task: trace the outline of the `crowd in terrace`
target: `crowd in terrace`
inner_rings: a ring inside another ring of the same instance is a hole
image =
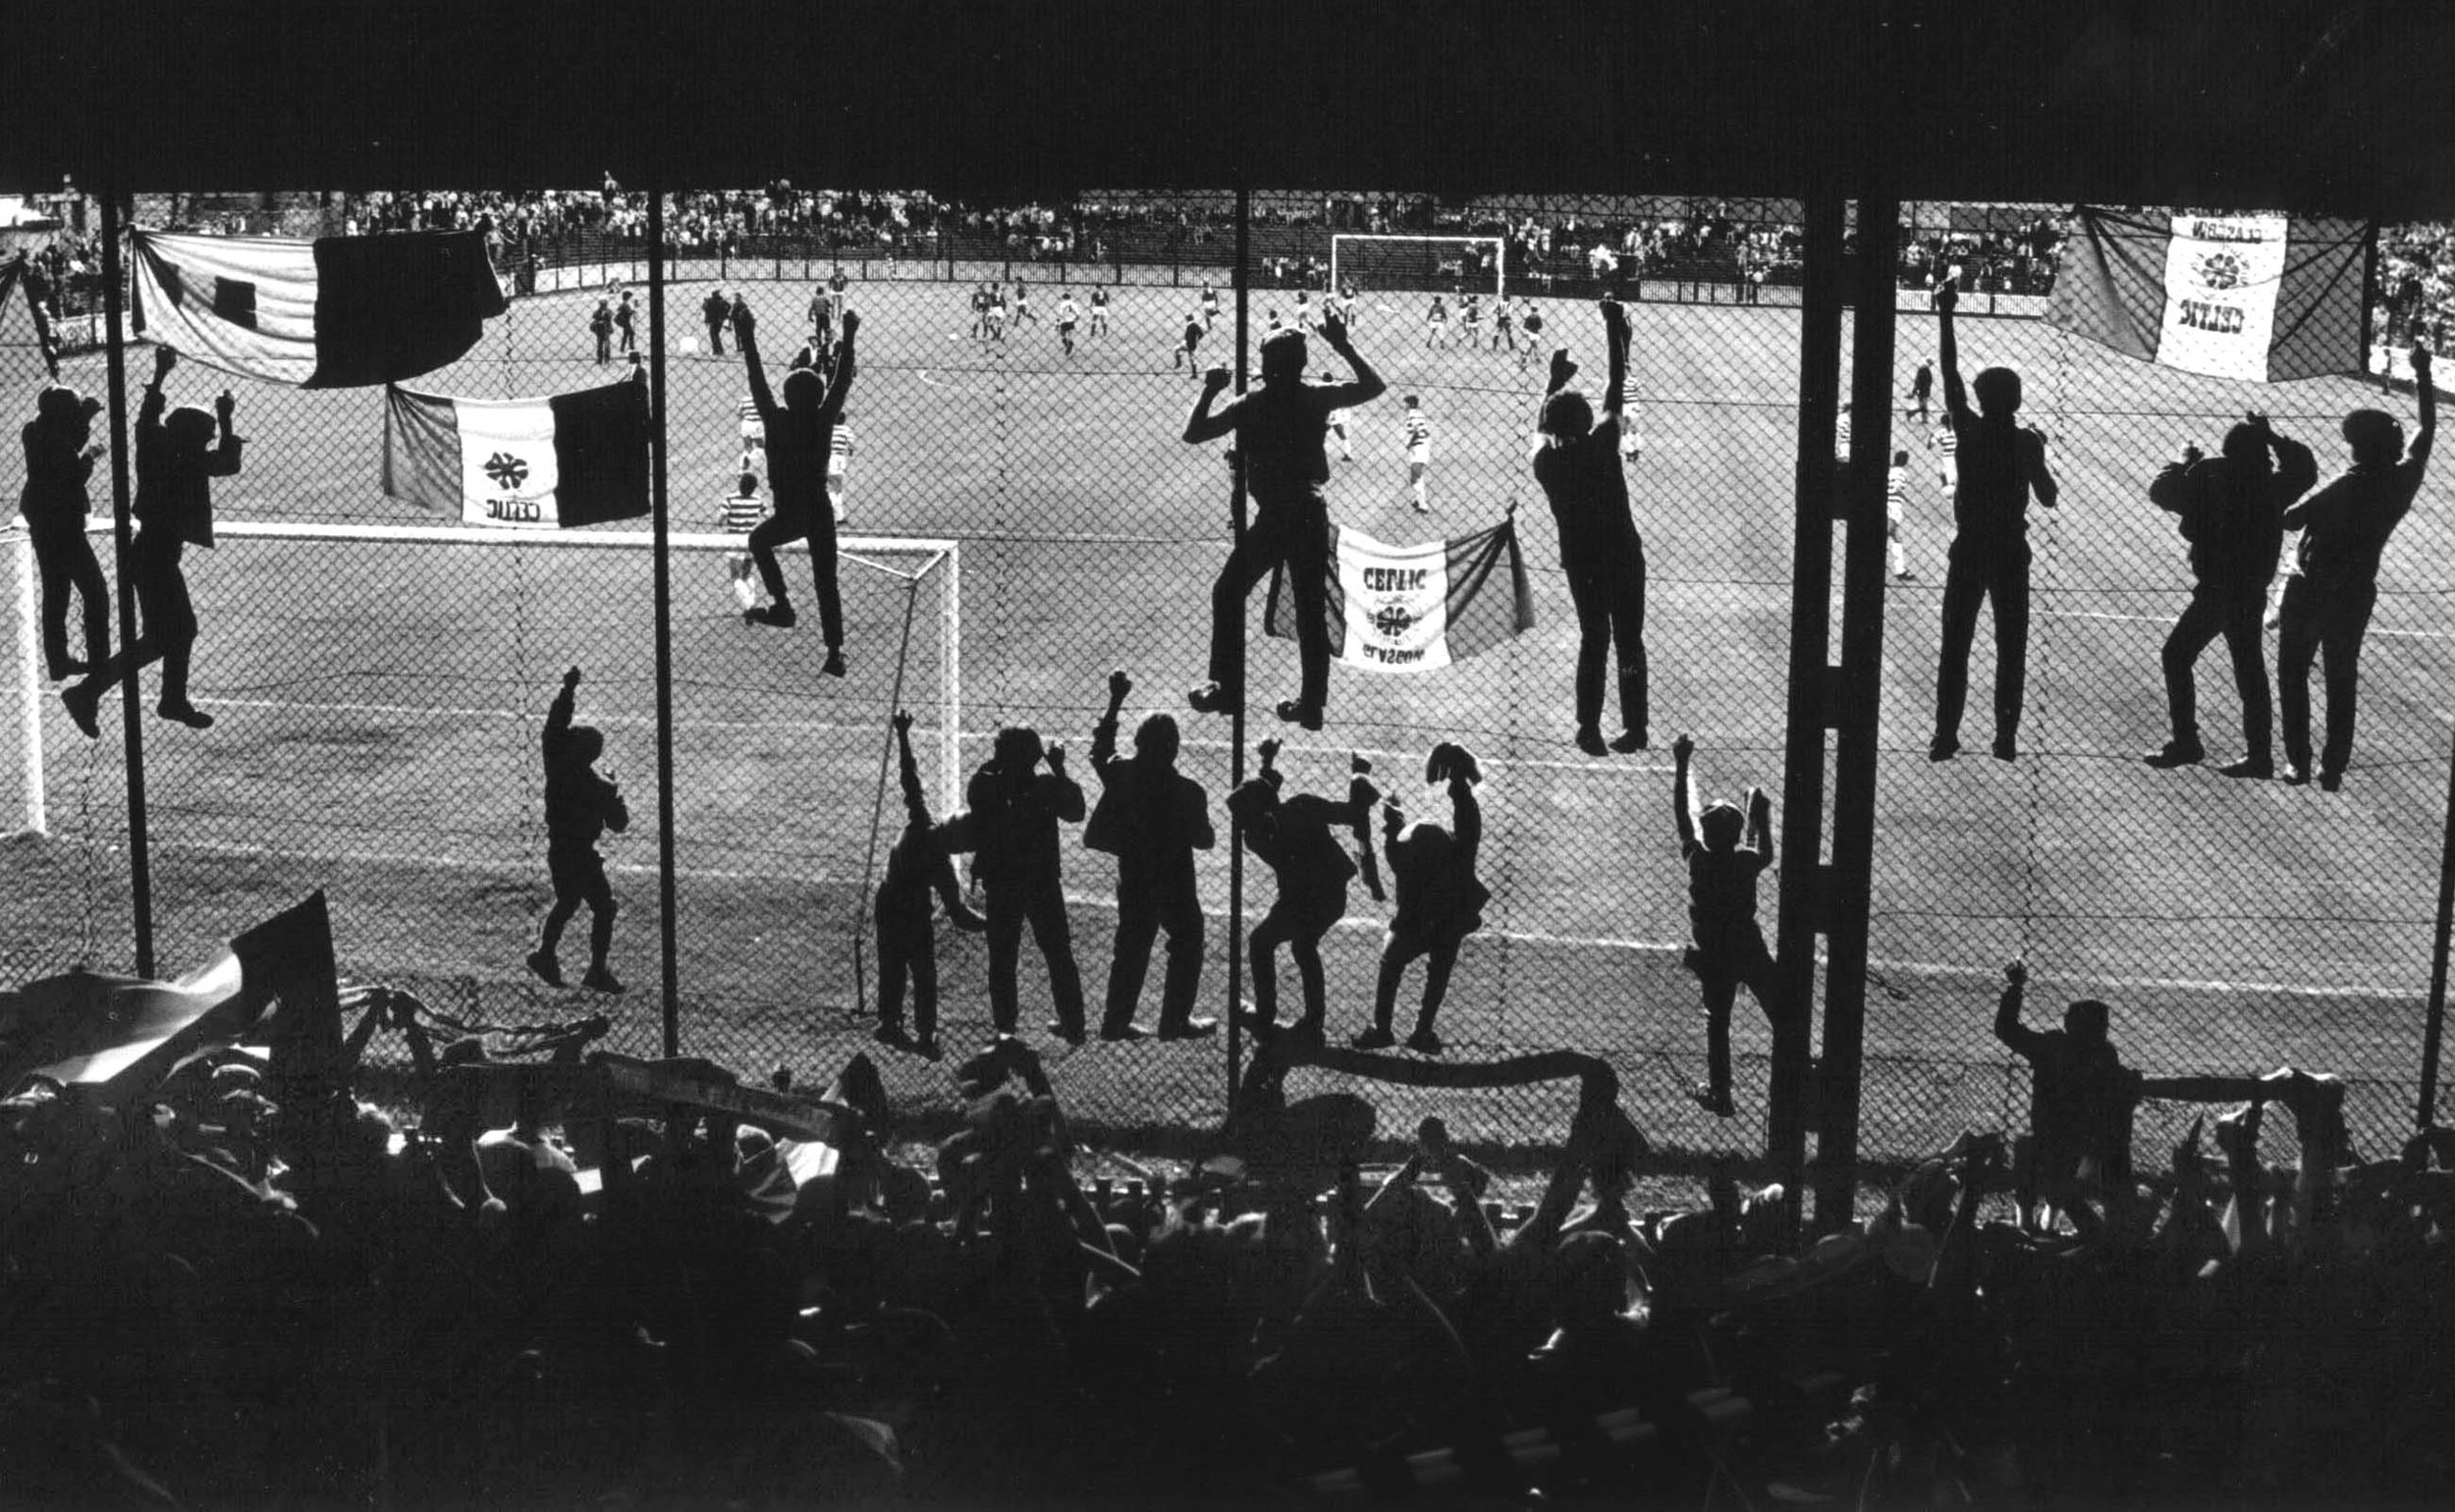
[[[2455,1143],[2438,1134],[2368,1162],[2343,1138],[2339,1085],[2296,1073],[2182,1091],[2249,1099],[2186,1140],[2154,1190],[2094,1142],[2138,1080],[2061,1032],[2001,1031],[2040,1069],[2036,1138],[1973,1133],[1878,1192],[1868,1217],[1781,1259],[1781,1196],[1718,1168],[1699,1203],[1651,1206],[1639,1194],[1649,1149],[1600,1063],[1522,1203],[1435,1117],[1390,1129],[1360,1080],[1334,1076],[1292,1096],[1283,1039],[1255,1069],[1208,1160],[1126,1185],[1070,1128],[1062,1071],[1010,1037],[949,1064],[962,1115],[920,1139],[865,1056],[851,1056],[817,1100],[784,1067],[756,1088],[696,1064],[663,1110],[606,1101],[602,1019],[525,1028],[467,1024],[379,988],[343,994],[330,1031],[276,1016],[271,1057],[233,1047],[116,1080],[17,1074],[0,1105],[0,1457],[15,1496],[43,1505],[754,1505],[902,1494],[983,1500],[1256,1500],[1311,1491],[1880,1504],[2297,1493],[2372,1501],[2431,1494],[2449,1476],[2447,1351],[2455,1346]],[[37,983],[0,1001],[10,1064],[24,1067],[45,1021]],[[1374,1057],[1320,1051],[1323,1068],[1350,1077]],[[1434,1093],[1463,1122],[1484,1092]]]

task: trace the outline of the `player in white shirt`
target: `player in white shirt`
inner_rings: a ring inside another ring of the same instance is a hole
[[[1416,513],[1429,513],[1428,494],[1431,425],[1421,408],[1419,396],[1407,395],[1404,401],[1405,410],[1403,421],[1409,483]]]
[[[1091,293],[1088,335],[1094,337],[1106,336],[1109,330],[1109,308],[1107,292],[1101,288],[1095,288]]]
[[[1006,336],[1006,329],[1009,310],[1007,298],[1002,286],[992,285],[988,297],[987,312],[989,339],[993,341],[1003,341]]]
[[[1482,311],[1479,295],[1469,294],[1464,297],[1460,314],[1460,326],[1461,344],[1465,350],[1472,351],[1479,347],[1482,319]]]
[[[1901,581],[1910,579],[1915,575],[1908,570],[1905,547],[1902,534],[1907,489],[1909,454],[1906,450],[1896,450],[1887,475],[1886,490],[1887,536],[1893,576]]]
[[[1427,348],[1438,349],[1446,347],[1448,313],[1444,297],[1436,293],[1432,297],[1426,316]]]
[[[1206,333],[1214,327],[1219,311],[1219,300],[1216,291],[1209,282],[1205,281],[1202,287],[1199,301],[1202,324]]]
[[[1934,459],[1939,485],[1947,496],[1956,493],[1958,480],[1957,461],[1957,435],[1947,415],[1943,423],[1937,427],[1930,436],[1929,447]]]
[[[1070,357],[1074,349],[1074,334],[1078,316],[1078,307],[1069,291],[1062,291],[1057,307],[1057,328],[1064,351]]]
[[[719,524],[725,534],[746,537],[767,517],[768,506],[758,495],[759,478],[751,463],[755,453],[744,451],[736,493],[720,502]],[[740,612],[748,612],[760,603],[762,596],[753,562],[746,549],[728,551],[725,557],[730,587]]]
[[[1327,412],[1326,423],[1329,435],[1337,440],[1339,450],[1339,459],[1344,462],[1352,462],[1353,459],[1346,408],[1333,408]],[[1324,371],[1320,380],[1325,385],[1336,384],[1335,375]]]
[[[852,412],[847,409],[842,413],[832,435],[826,477],[826,485],[835,520],[840,526],[847,516],[846,494],[846,471],[848,461],[854,451],[854,436],[851,424]]]
[[[1296,297],[1293,314],[1294,329],[1309,335],[1313,329],[1313,310],[1309,300],[1309,291],[1299,291]]]
[[[1028,294],[1023,280],[1018,277],[1015,281],[1013,300],[1013,323],[1017,330],[1027,321],[1034,324],[1038,323],[1038,317],[1030,311]]]
[[[1510,306],[1503,297],[1496,301],[1494,312],[1494,330],[1491,345],[1493,351],[1504,348],[1513,351],[1517,349],[1514,329],[1514,317]]]

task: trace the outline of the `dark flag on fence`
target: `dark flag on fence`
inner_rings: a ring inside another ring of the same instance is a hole
[[[2074,220],[2049,303],[2051,323],[2143,360],[2197,373],[2267,383],[2364,370],[2364,268],[2374,227],[2356,222],[2289,218],[2281,214],[2204,215],[2186,212],[2123,212],[2082,206]]]
[[[462,357],[480,340],[484,321],[509,307],[479,232],[426,232],[314,239],[224,238],[138,230],[133,235],[134,330],[200,363],[260,380],[306,388],[368,387],[423,375]]]
[[[387,496],[477,525],[548,529],[643,516],[649,513],[650,415],[644,376],[598,388],[543,398],[488,401],[421,394],[391,387],[386,395],[383,489]]]
[[[1353,668],[1387,674],[1429,672],[1444,668],[1530,628],[1536,621],[1512,516],[1496,526],[1470,535],[1408,545],[1391,545],[1333,524],[1327,608],[1333,655]],[[1292,609],[1279,573],[1274,574],[1265,617],[1269,635],[1293,638]]]

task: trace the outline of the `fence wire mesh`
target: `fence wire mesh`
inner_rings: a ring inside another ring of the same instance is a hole
[[[2355,1135],[2373,1150],[2408,1126],[2429,957],[2446,738],[2447,528],[2435,478],[2387,554],[2363,667],[2359,744],[2342,792],[2221,777],[2237,707],[2220,651],[2199,667],[2209,764],[2163,772],[2141,761],[2169,734],[2158,648],[2190,589],[2184,543],[2146,492],[2158,467],[2258,408],[2341,472],[2340,417],[2369,405],[2410,417],[2413,390],[2353,373],[2275,386],[2177,372],[2115,354],[2046,322],[2063,219],[2040,207],[1904,206],[1892,430],[1901,520],[1887,589],[1862,1152],[1898,1161],[2025,1114],[2024,1075],[1990,1034],[2001,961],[2033,964],[2032,1021],[2069,998],[2106,998],[2125,1058],[2153,1075],[2302,1066],[2347,1077]],[[745,625],[727,549],[673,553],[674,786],[682,1050],[745,1068],[822,1075],[867,1038],[878,972],[866,899],[900,823],[888,717],[911,709],[925,791],[941,816],[1005,726],[1038,729],[1096,798],[1087,751],[1113,668],[1134,678],[1126,711],[1173,710],[1221,837],[1200,859],[1204,1013],[1225,1012],[1231,893],[1225,801],[1236,764],[1228,720],[1184,709],[1210,642],[1210,586],[1231,547],[1232,487],[1221,445],[1179,442],[1203,367],[1236,360],[1235,196],[1114,190],[1059,207],[964,207],[904,195],[678,194],[664,307],[672,527],[711,533],[745,462],[744,373],[730,331],[701,318],[712,294],[754,310],[771,373],[813,332],[815,296],[861,318],[843,492],[847,676],[822,676],[817,629]],[[1789,201],[1261,193],[1252,196],[1246,343],[1345,308],[1358,351],[1390,385],[1331,439],[1330,518],[1390,544],[1456,538],[1513,519],[1532,589],[1534,627],[1429,675],[1334,671],[1326,729],[1277,726],[1269,706],[1295,689],[1295,651],[1247,604],[1249,745],[1281,733],[1288,790],[1342,794],[1353,752],[1416,819],[1446,812],[1421,774],[1435,742],[1461,742],[1482,762],[1484,925],[1463,946],[1440,1028],[1457,1056],[1574,1047],[1609,1056],[1658,1145],[1713,1154],[1759,1147],[1769,1035],[1742,1004],[1737,1120],[1713,1119],[1684,1096],[1704,1060],[1667,746],[1691,731],[1705,797],[1781,787],[1801,324],[1801,209]],[[309,887],[332,891],[345,968],[504,1018],[569,1011],[521,967],[547,900],[538,729],[563,668],[581,666],[580,718],[601,728],[634,820],[606,849],[620,902],[618,1044],[654,1046],[659,954],[650,552],[585,541],[441,544],[348,534],[348,528],[432,522],[381,494],[381,396],[236,384],[246,467],[216,490],[224,542],[190,565],[203,629],[194,687],[215,728],[144,727],[159,961],[172,972]],[[622,376],[626,340],[600,357],[590,316],[628,291],[636,346],[649,342],[640,194],[191,197],[136,212],[237,233],[373,231],[490,215],[514,303],[474,351],[416,386],[474,399],[548,395]],[[1956,280],[1963,369],[2015,368],[2062,496],[2031,515],[2032,614],[2019,760],[1983,755],[1993,632],[1979,630],[1968,755],[1928,761],[1951,509],[1941,375],[1922,401],[1912,375],[1936,357],[1936,281]],[[1565,346],[1600,392],[1605,293],[1628,301],[1634,335],[1623,459],[1646,557],[1651,748],[1591,757],[1570,742],[1578,620],[1531,459],[1551,350]],[[5,659],[21,800],[41,792],[45,834],[11,840],[3,976],[130,963],[125,771],[116,729],[87,743],[40,688],[25,608]],[[1060,1073],[1078,1118],[1123,1132],[1206,1127],[1225,1107],[1222,1045],[1091,1042]],[[1096,1024],[1118,912],[1115,865],[1064,827],[1063,864],[1073,949]],[[1334,1037],[1364,1026],[1388,911],[1357,890],[1323,947]],[[942,1016],[957,1042],[987,1030],[985,946],[941,923]],[[1531,1093],[1449,1113],[1461,1139],[1508,1146],[1556,1138],[1555,1097]],[[91,279],[55,281],[65,382],[100,393]],[[27,413],[45,374],[23,322],[0,328],[0,373]],[[920,1107],[953,1099],[937,1067],[886,1056],[891,1091]],[[1036,1036],[1055,1008],[1040,952],[1024,946],[1020,1025]],[[2155,1166],[2192,1110],[2152,1105],[2141,1118],[2141,1161]],[[2439,337],[2390,278],[2373,335]],[[1248,930],[1274,894],[1268,868],[1247,864],[1240,917]],[[172,402],[203,402],[225,379],[190,366],[171,377]],[[11,604],[30,605],[30,555],[10,541]],[[130,411],[151,359],[131,349]],[[1308,366],[1345,376],[1318,337]]]

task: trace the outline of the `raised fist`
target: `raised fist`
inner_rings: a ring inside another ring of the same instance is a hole
[[[1957,308],[1958,292],[1955,284],[1947,282],[1937,287],[1935,296],[1935,305],[1939,314],[1949,315]]]
[[[1223,365],[1214,365],[1204,372],[1204,390],[1207,395],[1215,395],[1227,389],[1232,380],[1229,369]]]
[[[1063,776],[1065,759],[1065,751],[1063,742],[1049,744],[1045,752],[1045,760],[1052,772]]]
[[[841,318],[842,340],[847,344],[851,343],[860,327],[861,319],[857,312],[846,310]]]
[[[1685,762],[1692,757],[1695,747],[1695,742],[1690,734],[1682,732],[1672,741],[1672,749],[1675,760]]]
[[[155,349],[155,372],[157,381],[175,368],[179,359],[177,351],[166,346],[160,346]]]
[[[1321,332],[1326,342],[1336,349],[1346,345],[1348,333],[1343,317],[1335,311],[1325,311],[1321,323]]]
[[[214,408],[219,423],[226,429],[229,425],[235,412],[235,397],[230,390],[225,389],[216,397]]]
[[[575,688],[581,680],[581,670],[575,666],[567,670],[563,679],[563,685],[567,688]]]
[[[907,735],[913,724],[913,716],[906,710],[898,710],[892,719],[892,727],[899,735]]]
[[[1260,741],[1257,748],[1262,761],[1266,766],[1275,761],[1282,748],[1282,743],[1278,737],[1266,737]]]
[[[733,328],[737,338],[745,340],[755,337],[756,318],[744,298],[736,298],[733,306],[731,319]]]
[[[2181,458],[2186,464],[2195,464],[2202,460],[2205,455],[2202,449],[2195,444],[2188,444],[2182,449]]]
[[[2244,419],[2246,423],[2265,435],[2272,432],[2268,416],[2264,413],[2257,410],[2246,411]]]
[[[1128,674],[1120,669],[1112,672],[1109,678],[1109,690],[1113,703],[1121,703],[1131,692],[1132,684]]]
[[[1551,377],[1554,389],[1561,388],[1574,379],[1580,368],[1565,346],[1553,351],[1551,361]]]
[[[2006,983],[2012,986],[2020,986],[2026,983],[2027,973],[2025,963],[2017,957],[2006,963],[2003,969],[2003,976]]]
[[[1624,304],[1619,298],[1607,297],[1600,300],[1600,308],[1608,331],[1618,332],[1627,328],[1627,318]]]

